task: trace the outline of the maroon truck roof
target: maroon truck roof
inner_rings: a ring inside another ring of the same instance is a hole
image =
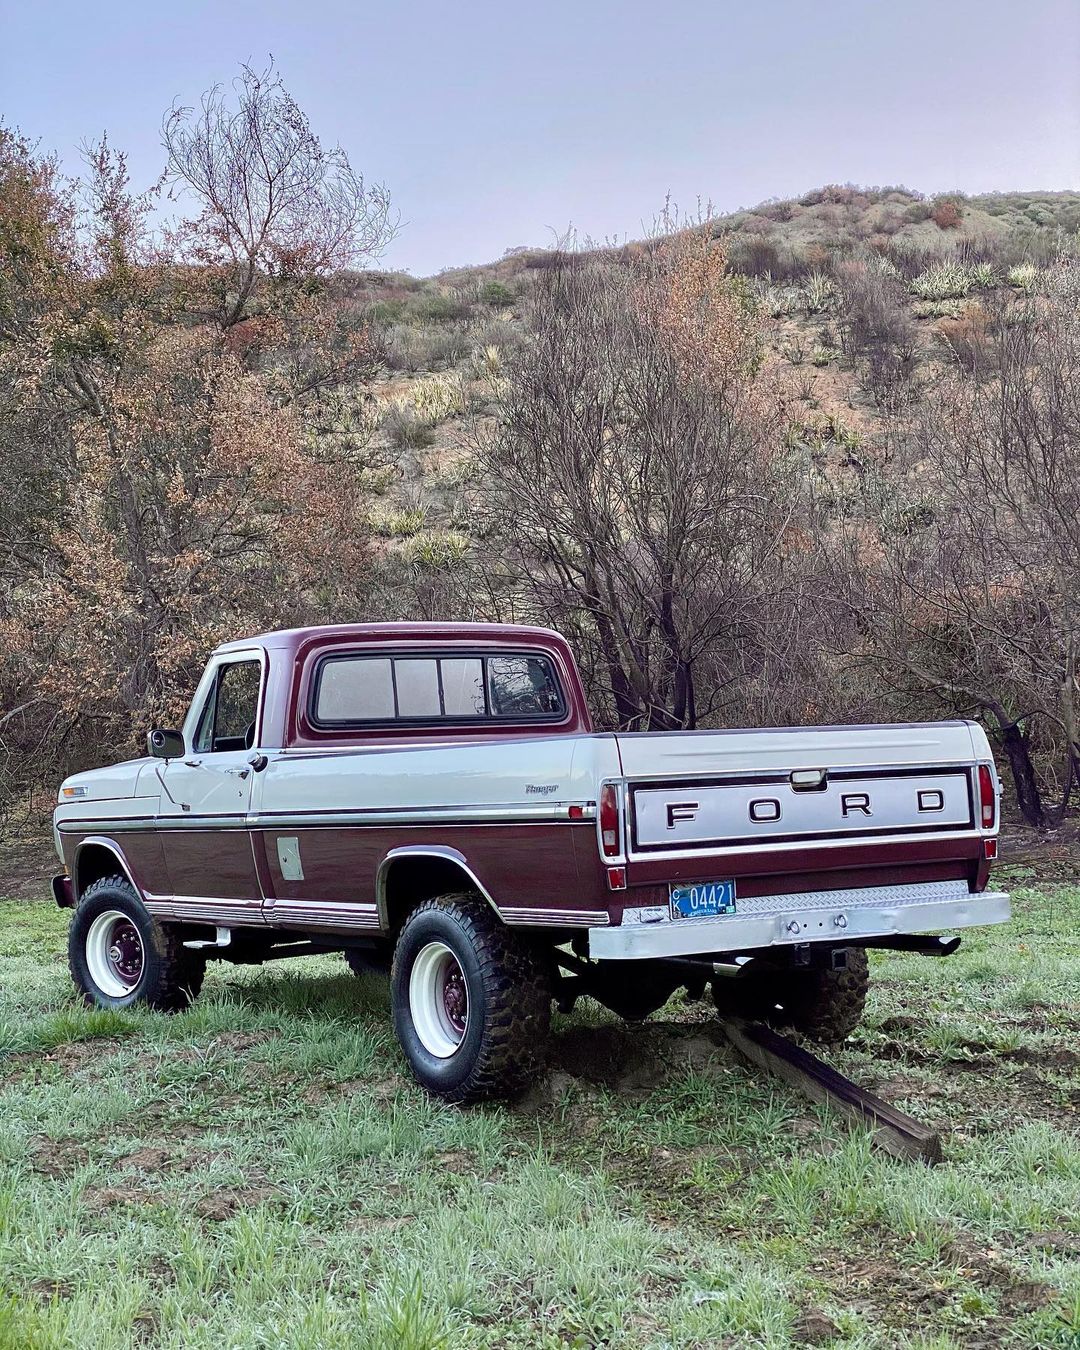
[[[478,738],[582,733],[592,731],[592,723],[573,653],[565,638],[553,630],[537,626],[472,623],[405,621],[397,622],[330,625],[277,630],[219,645],[217,653],[262,647],[270,658],[264,697],[263,744],[314,747],[321,745],[398,741],[402,739],[459,740],[464,736]],[[555,660],[566,697],[567,717],[558,724],[532,728],[510,721],[503,724],[452,724],[425,729],[405,725],[400,729],[318,731],[307,723],[303,710],[308,672],[315,657],[330,648],[455,648],[476,646],[487,648],[523,648],[543,651]]]

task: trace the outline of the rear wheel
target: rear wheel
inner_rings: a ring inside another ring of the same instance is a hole
[[[546,964],[524,937],[505,927],[480,896],[465,891],[426,901],[408,916],[399,935],[393,958],[391,993],[395,1030],[414,1076],[429,1092],[456,1103],[511,1096],[524,1089],[542,1067],[551,1012],[551,988]]]
[[[119,1009],[140,1002],[163,1011],[177,1011],[187,1007],[201,989],[205,966],[204,960],[184,947],[179,928],[159,923],[150,915],[129,881],[121,875],[100,879],[87,887],[74,914],[69,931],[69,965],[74,982],[88,1004]]]
[[[851,948],[846,950],[846,965],[839,969],[822,968],[767,970],[732,979],[720,977],[713,982],[714,1001],[721,1016],[737,1016],[764,1021],[777,1028],[789,1027],[823,1043],[837,1043],[847,1038],[862,1019],[868,992],[869,969],[866,949]]]

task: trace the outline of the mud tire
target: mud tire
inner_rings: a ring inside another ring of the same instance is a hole
[[[460,1104],[515,1096],[525,1090],[542,1070],[546,1056],[552,997],[549,963],[525,936],[506,927],[482,898],[473,892],[456,892],[425,901],[411,912],[401,928],[394,952],[391,977],[391,1000],[396,1034],[414,1076],[426,1090],[448,1102]],[[467,989],[469,1010],[458,1049],[440,1058],[425,1048],[414,1021],[410,992],[412,970],[420,954],[433,943],[443,944],[454,956]]]
[[[122,875],[114,875],[94,881],[84,892],[71,920],[68,945],[69,967],[74,983],[88,1005],[116,1009],[141,1004],[166,1012],[183,1011],[196,998],[201,988],[205,971],[205,960],[183,946],[182,931],[178,926],[159,922],[147,910],[130,882]],[[128,991],[118,994],[101,987],[92,973],[87,944],[96,921],[111,912],[125,917],[136,932],[141,950],[141,974]]]
[[[713,982],[714,1001],[721,1016],[738,1016],[765,1021],[778,1029],[790,1028],[824,1044],[834,1044],[846,1040],[863,1016],[869,985],[869,967],[866,949],[852,948],[847,951],[847,967],[838,970],[822,969],[765,972],[735,980],[719,979]]]

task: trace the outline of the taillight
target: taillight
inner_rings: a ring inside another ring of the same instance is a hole
[[[599,808],[599,818],[602,852],[605,857],[616,857],[619,852],[619,818],[617,793],[614,785],[606,784],[601,789]]]
[[[988,765],[981,763],[978,767],[978,777],[981,825],[985,829],[993,828],[996,820],[996,792],[992,773]]]

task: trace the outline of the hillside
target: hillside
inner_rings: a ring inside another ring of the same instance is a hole
[[[889,399],[890,363],[919,382],[943,363],[961,359],[982,301],[1001,291],[1037,291],[1041,271],[1070,244],[1080,226],[1080,192],[927,196],[902,188],[859,188],[848,185],[823,187],[795,200],[771,201],[712,220],[711,233],[726,242],[732,270],[744,276],[763,320],[770,365],[789,390],[792,416],[790,434],[840,464],[857,465],[861,453],[872,452]],[[385,363],[364,416],[384,471],[382,500],[373,520],[389,554],[429,564],[463,556],[468,547],[469,517],[459,491],[470,425],[490,410],[491,379],[499,374],[502,353],[521,335],[520,316],[532,282],[554,257],[549,250],[517,248],[486,266],[452,269],[427,279],[377,271],[338,278],[341,302],[361,308],[382,333]],[[877,303],[849,272],[862,261],[886,281],[888,313],[860,313]],[[613,264],[649,246],[639,241],[598,252]]]

